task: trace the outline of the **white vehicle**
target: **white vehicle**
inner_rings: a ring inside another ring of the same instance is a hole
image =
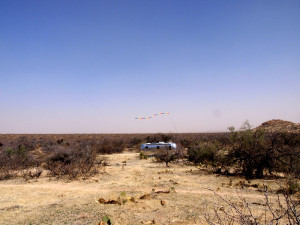
[[[176,150],[177,148],[176,143],[172,142],[164,143],[166,142],[160,142],[156,143],[147,143],[141,144],[141,145],[140,149],[142,150],[153,149],[151,150],[157,149],[172,150]]]

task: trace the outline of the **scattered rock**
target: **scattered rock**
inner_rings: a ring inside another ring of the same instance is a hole
[[[151,199],[151,194],[144,194],[146,195],[143,195],[138,199],[149,200]]]
[[[174,185],[177,185],[179,183],[171,179],[168,181]]]
[[[43,170],[40,175],[39,178],[44,178],[50,176],[51,172],[50,170]]]
[[[103,198],[99,198],[98,201],[100,204],[116,204],[121,205],[127,203],[125,202],[130,202],[137,203],[137,202],[134,197],[127,197],[126,199],[118,197],[117,200],[112,199],[108,200],[106,200]]]
[[[159,191],[153,192],[149,194],[149,193],[143,195],[138,199],[144,199],[148,200],[155,197],[159,194],[165,194],[169,193],[174,192],[173,189],[173,188],[168,189],[170,190],[164,191]]]
[[[161,200],[160,202],[163,207],[166,203],[164,200]]]
[[[236,174],[236,170],[233,168],[229,168],[228,171],[229,175],[235,175]]]
[[[111,199],[113,200],[108,200],[106,201],[105,199],[101,198],[99,198],[98,201],[100,204],[116,204],[121,205],[120,201],[115,200]]]

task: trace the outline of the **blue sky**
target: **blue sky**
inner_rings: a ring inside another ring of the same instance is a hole
[[[140,0],[136,1],[52,1],[17,1],[1,0],[0,8],[0,133],[97,133],[152,132],[204,132],[225,131],[230,124],[239,127],[247,118],[254,127],[269,119],[282,119],[300,123],[300,1],[210,1],[177,1],[173,0],[153,1]],[[133,118],[148,116],[160,112],[170,112],[172,117],[165,115],[149,120],[137,120]]]

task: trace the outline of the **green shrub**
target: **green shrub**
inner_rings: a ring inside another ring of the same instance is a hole
[[[188,151],[188,160],[195,163],[196,164],[202,163],[208,165],[208,164],[213,165],[214,165],[217,163],[218,159],[217,155],[218,153],[218,151],[215,144],[211,143],[201,143],[201,144],[189,148]]]
[[[143,159],[147,159],[148,157],[149,156],[145,155],[143,151],[141,151],[139,156],[140,156],[141,161]]]
[[[250,127],[249,122],[246,121],[243,125],[241,131],[235,131],[231,129],[230,143],[231,145],[230,150],[228,155],[241,165],[243,175],[247,178],[262,178],[267,168],[270,174],[275,171],[288,173],[294,176],[299,176],[300,166],[300,144],[298,141],[298,136],[295,134],[273,133],[267,133],[263,130],[251,130]]]
[[[105,222],[107,225],[112,225],[112,219],[108,216],[106,215],[102,217],[101,221]]]

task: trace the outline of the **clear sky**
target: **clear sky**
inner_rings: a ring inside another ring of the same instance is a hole
[[[247,118],[254,127],[269,119],[281,119],[300,123],[300,1],[280,0],[269,1],[211,0],[204,1],[198,0],[135,0],[103,1],[49,0],[37,1],[23,0],[0,0],[0,133],[106,133],[159,132],[204,132],[225,131],[230,124],[239,127]],[[134,120],[135,117],[145,117],[160,112],[171,112],[170,116],[165,115],[148,120]]]

